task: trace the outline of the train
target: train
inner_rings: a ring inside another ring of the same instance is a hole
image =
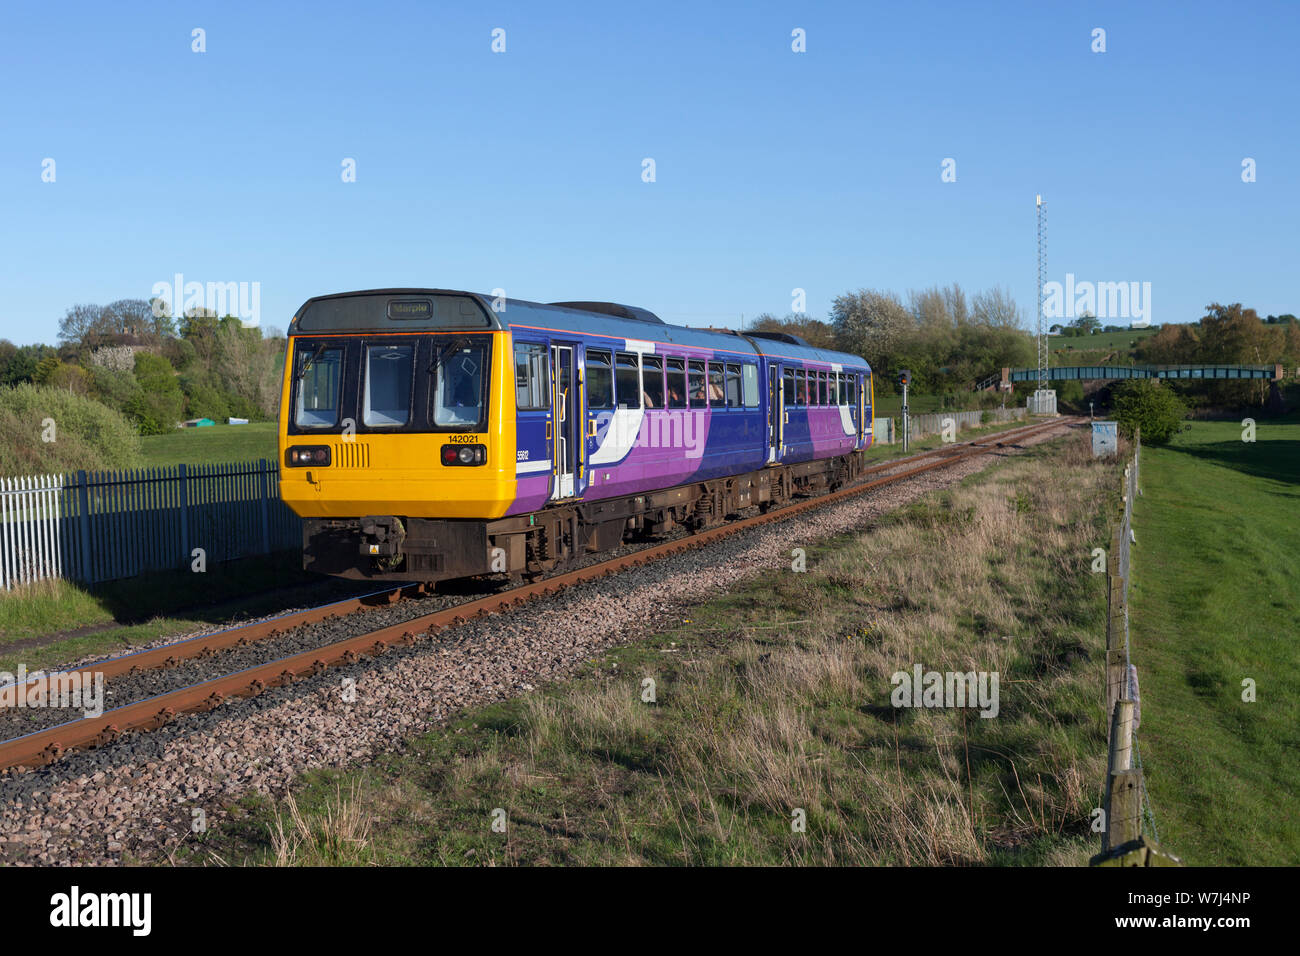
[[[321,295],[306,300],[290,322],[278,430],[279,494],[303,522],[303,568],[355,580],[433,582],[487,574],[527,581],[628,541],[713,528],[748,508],[767,510],[799,496],[837,489],[857,477],[873,439],[873,386],[871,366],[858,356],[816,348],[793,334],[676,327],[643,308],[598,301],[542,303],[443,289],[400,288]]]

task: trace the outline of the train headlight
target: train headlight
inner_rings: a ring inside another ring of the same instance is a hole
[[[286,452],[286,463],[288,467],[327,466],[331,463],[331,450],[329,446],[292,446]]]
[[[441,453],[442,463],[447,466],[471,466],[482,465],[486,463],[486,446],[481,444],[452,444],[442,446]]]

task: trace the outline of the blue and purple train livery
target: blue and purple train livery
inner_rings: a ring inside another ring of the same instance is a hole
[[[860,357],[812,348],[791,335],[682,328],[666,324],[645,310],[604,302],[536,303],[447,290],[390,289],[317,297],[304,304],[290,324],[280,428],[282,498],[304,518],[305,566],[347,577],[429,581],[475,574],[535,575],[565,564],[585,551],[614,549],[627,536],[710,527],[749,507],[769,508],[794,496],[839,486],[855,476],[872,439],[872,383],[870,365]]]

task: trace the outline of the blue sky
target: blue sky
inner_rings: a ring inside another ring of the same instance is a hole
[[[959,281],[969,292],[1000,283],[1032,314],[1035,294],[1034,194],[1043,193],[1049,208],[1049,279],[1151,282],[1153,322],[1192,321],[1210,301],[1241,301],[1263,313],[1297,312],[1298,107],[1294,68],[1300,5],[1164,3],[612,4],[376,3],[93,3],[8,5],[0,41],[0,335],[19,343],[55,340],[58,319],[71,304],[148,296],[157,281],[260,282],[262,325],[281,329],[306,297],[357,288],[416,285],[491,291],[534,300],[607,299],[643,306],[681,324],[738,324],[741,315],[789,312],[793,288],[806,289],[808,314],[823,318],[836,294],[866,286],[899,290]],[[807,53],[791,52],[792,29],[806,30]],[[343,158],[356,159],[357,182],[341,182]],[[1241,182],[1244,157],[1257,161],[1257,182]],[[492,29],[506,29],[506,53],[492,53]],[[955,159],[957,182],[940,182],[943,159]],[[206,30],[206,53],[191,52],[193,28]],[[1095,27],[1106,29],[1106,53],[1091,52]],[[643,158],[656,160],[656,182],[642,182]],[[43,159],[55,159],[56,182],[41,182]]]

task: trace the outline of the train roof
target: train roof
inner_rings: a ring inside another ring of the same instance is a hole
[[[310,298],[297,312],[289,325],[289,335],[385,331],[503,331],[513,328],[531,328],[673,344],[686,348],[712,349],[777,358],[866,368],[870,365],[859,356],[813,347],[795,336],[783,334],[748,334],[726,329],[696,329],[668,324],[646,309],[614,303],[581,301],[547,304],[508,298],[502,303],[492,297],[467,291],[419,288],[391,288],[331,294]],[[496,311],[493,304],[505,306]]]

